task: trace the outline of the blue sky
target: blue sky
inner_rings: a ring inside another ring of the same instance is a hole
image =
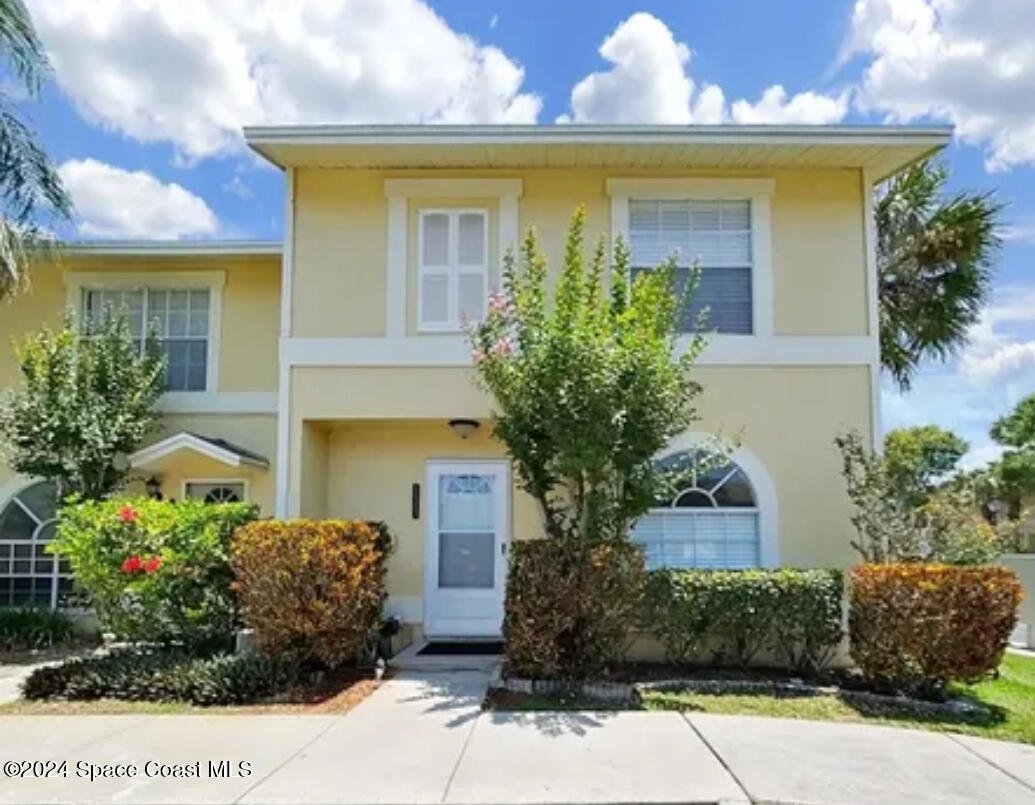
[[[885,390],[884,416],[887,427],[932,422],[954,429],[973,444],[968,463],[980,463],[996,454],[986,435],[989,422],[1035,388],[1035,145],[1035,4],[1027,0],[997,0],[994,15],[981,0],[672,0],[650,3],[493,2],[395,0],[28,0],[55,67],[55,80],[40,102],[24,106],[59,166],[81,215],[71,234],[81,237],[163,237],[279,238],[282,228],[282,177],[243,148],[238,129],[248,123],[299,122],[731,122],[952,122],[958,139],[946,153],[956,189],[994,190],[1008,205],[1003,249],[990,307],[958,360],[924,369],[909,395]]]

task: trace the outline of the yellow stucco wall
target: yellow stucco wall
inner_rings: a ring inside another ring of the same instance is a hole
[[[524,192],[519,201],[520,232],[534,224],[554,271],[560,264],[566,225],[576,205],[586,205],[588,242],[610,234],[610,199],[606,192],[606,180],[611,177],[686,176],[713,178],[769,177],[775,182],[771,213],[775,333],[794,335],[864,335],[867,327],[863,187],[858,170],[777,170],[766,172],[642,171],[590,169],[548,169],[489,171],[434,171],[412,172],[307,168],[296,172],[293,335],[303,337],[377,336],[385,333],[385,264],[387,228],[384,182],[385,178],[474,177],[521,178]],[[435,199],[409,200],[410,229],[415,208],[438,205]],[[412,269],[417,239],[409,232],[407,262]],[[413,331],[412,279],[408,292],[408,330]],[[497,249],[491,252],[494,270],[498,270]],[[493,211],[492,201],[481,204]]]
[[[472,384],[470,370],[453,368],[303,368],[293,370],[292,420],[318,420],[328,433],[324,464],[314,463],[300,425],[291,458],[292,494],[303,502],[311,498],[307,485],[326,483],[326,515],[353,518],[386,519],[399,536],[400,548],[388,581],[392,595],[418,595],[423,553],[423,524],[409,520],[410,483],[422,482],[425,462],[432,458],[444,459],[503,455],[502,447],[489,438],[487,422],[472,440],[464,442],[453,435],[446,424],[450,417],[488,418],[489,400]],[[774,484],[779,508],[779,563],[794,566],[846,566],[855,560],[849,544],[852,533],[839,456],[832,442],[836,435],[852,427],[869,434],[869,373],[867,367],[701,367],[695,373],[705,390],[699,401],[700,420],[692,430],[720,434],[738,441],[761,461]],[[516,538],[539,535],[538,517],[530,500],[516,496],[513,529]]]

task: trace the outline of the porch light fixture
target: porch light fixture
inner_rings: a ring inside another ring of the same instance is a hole
[[[148,497],[154,500],[162,500],[161,485],[161,480],[155,475],[151,475],[145,482],[145,490]]]
[[[449,426],[459,438],[466,440],[478,429],[479,425],[478,421],[472,419],[462,418],[452,419],[448,422]]]

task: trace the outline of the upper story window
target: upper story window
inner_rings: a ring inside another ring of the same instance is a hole
[[[488,215],[486,210],[454,209],[427,209],[421,211],[419,223],[418,268],[418,329],[422,331],[459,331],[466,321],[479,321],[484,317],[487,293],[488,271]]]
[[[700,268],[700,282],[695,296],[683,314],[682,331],[694,331],[701,310],[707,308],[707,328],[721,333],[749,334],[753,332],[753,291],[752,216],[750,199],[634,199],[628,201],[629,237],[635,274],[655,267],[670,256],[676,257],[680,290],[685,287],[691,265],[696,262]]]
[[[140,288],[92,288],[83,290],[83,319],[87,334],[98,324],[106,309],[125,310],[129,318],[130,332],[143,348],[149,324],[154,324],[166,362],[166,391],[206,391],[209,368],[210,307],[210,289]]]

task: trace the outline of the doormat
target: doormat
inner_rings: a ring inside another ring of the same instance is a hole
[[[430,642],[418,652],[418,656],[453,656],[466,655],[471,656],[478,655],[485,656],[498,655],[502,653],[503,643],[499,641],[450,641],[448,642]]]

